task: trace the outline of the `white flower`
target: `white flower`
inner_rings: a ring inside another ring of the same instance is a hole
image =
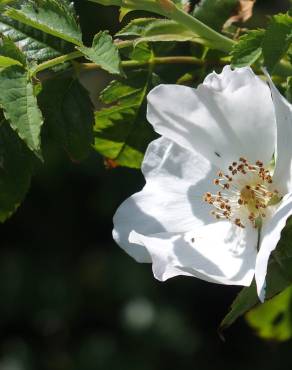
[[[147,149],[142,169],[146,182],[143,190],[126,200],[117,211],[114,217],[114,238],[122,248],[139,262],[152,262],[153,272],[156,278],[163,281],[177,275],[194,276],[211,282],[249,286],[255,275],[259,297],[263,302],[265,295],[265,279],[269,257],[279,241],[281,231],[292,211],[292,107],[279,93],[270,80],[270,88],[248,68],[232,69],[227,65],[220,74],[211,73],[197,89],[176,85],[159,85],[148,94],[148,120],[162,137],[152,142]],[[275,154],[275,168],[272,174],[268,168]]]

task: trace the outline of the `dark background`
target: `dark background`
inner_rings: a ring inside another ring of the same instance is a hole
[[[187,277],[180,277],[161,284],[153,278],[150,265],[137,264],[114,243],[111,236],[112,216],[119,204],[127,197],[141,188],[143,179],[139,171],[121,168],[106,170],[101,159],[94,153],[82,164],[72,164],[64,153],[51,145],[45,148],[46,163],[37,173],[25,202],[11,219],[0,228],[0,370],[124,370],[225,369],[250,370],[264,368],[268,370],[291,369],[291,342],[282,344],[261,342],[241,319],[225,333],[225,343],[221,340],[217,332],[218,325],[238,291],[238,288],[215,285]],[[100,29],[109,29],[113,32],[118,29],[116,8],[106,8],[80,0],[76,4],[86,41],[90,42],[92,35]],[[288,2],[262,0],[257,2],[254,20],[258,25],[266,23],[265,14],[271,14],[288,8]]]

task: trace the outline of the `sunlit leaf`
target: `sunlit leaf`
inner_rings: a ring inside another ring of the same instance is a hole
[[[96,112],[94,132],[95,132],[95,149],[107,158],[113,159],[117,164],[129,167],[138,168],[140,167],[146,148],[153,135],[150,125],[146,122],[145,111],[145,104],[144,100],[151,84],[151,74],[147,71],[141,71],[133,73],[129,79],[125,81],[113,81],[106,90],[102,93],[101,97],[104,102],[111,105]]]
[[[82,43],[81,31],[75,17],[75,14],[71,5],[65,0],[33,0],[31,1],[25,0],[20,9],[9,7],[5,13],[5,15],[17,21],[37,29],[41,31],[52,35],[77,45],[81,45]]]
[[[232,65],[235,67],[241,67],[248,66],[252,64],[261,56],[262,50],[262,42],[265,34],[265,30],[255,30],[249,32],[241,37],[237,43],[235,44],[231,53],[232,61]]]
[[[258,335],[263,338],[272,340],[283,341],[290,339],[292,336],[292,287],[290,286],[278,295],[253,309],[246,314],[246,319],[251,327],[255,329]]]
[[[91,48],[83,46],[78,48],[84,55],[85,57],[101,67],[102,68],[107,71],[114,74],[121,74],[120,64],[121,62],[117,46],[113,42],[112,37],[105,31],[97,34],[94,38],[93,43]]]
[[[170,20],[163,19],[143,18],[139,18],[131,21],[129,24],[116,34],[116,36],[121,37],[130,37],[135,39],[135,44],[142,42],[174,41],[180,42],[189,41],[197,41],[200,39],[195,36],[193,32],[174,21]]]
[[[292,17],[288,14],[281,14],[273,16],[265,34],[262,45],[265,65],[271,73],[276,64],[277,64],[287,51],[292,41]]]
[[[0,69],[3,68],[4,68],[14,65],[21,65],[21,63],[14,59],[8,57],[2,56],[0,54]]]
[[[54,58],[63,54],[65,54],[73,50],[72,44],[70,44],[62,40],[47,34],[27,25],[0,14],[0,32],[14,41],[25,55],[28,61],[43,62]]]

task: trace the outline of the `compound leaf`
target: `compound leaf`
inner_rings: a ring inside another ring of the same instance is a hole
[[[80,28],[76,20],[75,13],[72,7],[72,5],[65,0],[39,0],[27,1],[27,0],[21,5],[20,9],[10,7],[6,10],[5,15],[17,21],[26,25],[37,29],[41,31],[62,39],[77,45],[82,45],[82,40]]]

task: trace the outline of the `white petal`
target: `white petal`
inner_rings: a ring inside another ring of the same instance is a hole
[[[196,227],[194,231],[183,233],[164,233],[147,236],[137,233],[134,230],[130,235],[130,241],[133,243],[144,245],[147,249],[152,259],[154,276],[159,280],[163,281],[175,276],[180,275],[194,276],[204,280],[223,284],[242,285],[250,285],[254,275],[254,269],[257,251],[256,248],[258,235],[256,230],[251,227],[247,229],[242,229],[232,224],[228,221],[220,221],[201,227]]]
[[[114,217],[114,227],[113,236],[117,243],[139,262],[150,262],[148,251],[140,245],[134,245],[128,242],[129,235],[132,230],[145,235],[166,232],[183,232],[195,226],[213,222],[214,218],[210,214],[210,206],[203,201],[203,194],[207,191],[216,191],[212,182],[217,170],[205,159],[199,155],[184,149],[169,140],[162,137],[149,144],[142,167],[146,180],[146,184],[142,191],[133,195],[120,206]]]
[[[273,104],[268,86],[255,75],[250,68],[237,69],[233,71],[226,66],[220,75],[213,73],[206,78],[205,82],[196,89],[177,85],[160,85],[152,90],[148,96],[148,107],[147,118],[157,132],[171,139],[185,148],[194,149],[199,152],[223,170],[232,162],[242,156],[252,161],[260,160],[266,163],[270,161],[274,152],[275,136],[275,121]]]
[[[292,214],[292,193],[285,196],[281,202],[279,207],[270,219],[265,222],[262,227],[261,232],[260,250],[259,250],[256,262],[255,277],[257,286],[257,290],[259,298],[263,302],[265,298],[265,280],[267,271],[268,261],[271,253],[276,247],[281,235],[281,232],[284,227],[286,223],[287,218]]]
[[[284,194],[292,191],[292,118],[292,105],[280,94],[267,73],[266,73],[270,83],[275,110],[277,129],[276,161],[275,171],[274,172],[273,181],[277,190]]]

